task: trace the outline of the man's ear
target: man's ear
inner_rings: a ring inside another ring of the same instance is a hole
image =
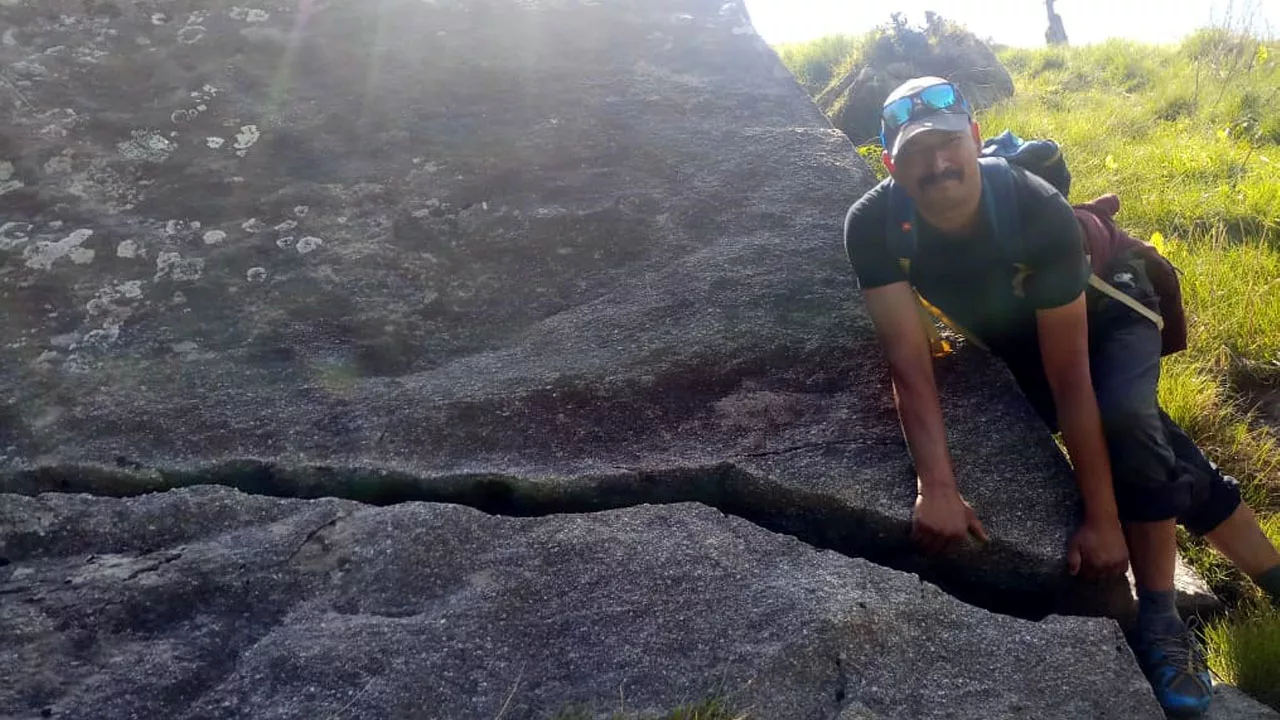
[[[888,151],[882,151],[882,162],[891,175],[895,172],[895,168],[893,160]]]
[[[980,127],[978,121],[971,121],[971,133],[975,142],[980,148],[982,145],[982,139]]]

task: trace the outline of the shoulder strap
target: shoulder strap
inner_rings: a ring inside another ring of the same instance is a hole
[[[1021,244],[1019,234],[1018,196],[1015,185],[1014,172],[1004,158],[996,157],[983,157],[978,160],[983,182],[982,202],[987,216],[991,223],[997,241],[1009,257],[1020,259]]]
[[[1030,274],[1029,269],[1022,261],[1022,248],[1017,203],[1018,199],[1014,179],[1014,173],[1004,158],[994,157],[984,157],[979,159],[984,181],[983,200],[995,234],[1005,256],[1009,258],[1017,270],[1014,281],[1015,293],[1019,294],[1026,277]],[[1163,332],[1164,323],[1160,315],[1098,277],[1095,273],[1091,273],[1088,282],[1090,286],[1127,306],[1152,322]]]
[[[886,245],[891,255],[903,265],[904,271],[909,273],[910,263],[915,253],[917,237],[916,232],[916,219],[914,205],[908,194],[891,179],[888,184],[888,207],[886,215]]]
[[[1014,266],[1013,292],[1020,297],[1025,297],[1024,283],[1031,271],[1024,261],[1019,206],[1014,171],[1006,160],[1000,157],[983,157],[978,160],[983,178],[983,189],[982,202],[1001,253]]]

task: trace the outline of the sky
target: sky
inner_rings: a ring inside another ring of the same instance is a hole
[[[864,0],[745,0],[757,31],[769,43],[800,41],[837,33],[856,34],[888,21],[891,12],[902,11],[912,24],[922,24],[926,8],[962,24],[981,38],[1013,46],[1043,46],[1047,19],[1043,0],[890,0],[881,3]],[[1211,26],[1252,27],[1257,35],[1280,36],[1280,0],[1055,0],[1055,11],[1061,16],[1071,45],[1091,44],[1116,36],[1149,43],[1174,43],[1199,27]]]

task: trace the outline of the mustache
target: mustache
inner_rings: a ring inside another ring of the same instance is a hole
[[[963,171],[958,168],[954,168],[920,178],[919,187],[923,189],[932,185],[948,180],[962,181],[964,176]]]

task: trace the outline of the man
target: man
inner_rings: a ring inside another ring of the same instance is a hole
[[[919,479],[911,536],[925,552],[938,553],[972,535],[986,540],[986,531],[956,485],[932,368],[930,346],[913,289],[1006,362],[1026,396],[1049,426],[1062,432],[1084,503],[1084,520],[1071,539],[1066,559],[1070,574],[1090,578],[1120,575],[1131,561],[1139,593],[1139,614],[1131,644],[1160,702],[1169,714],[1196,716],[1207,710],[1211,696],[1210,678],[1194,638],[1174,606],[1175,523],[1205,537],[1273,597],[1280,600],[1280,555],[1262,532],[1233,479],[1222,475],[1158,406],[1156,397],[1161,347],[1160,329],[1133,309],[1086,288],[1090,274],[1081,230],[1070,205],[1052,186],[1032,174],[1011,166],[1024,265],[1015,267],[994,237],[978,160],[982,136],[960,91],[941,78],[923,77],[906,82],[891,93],[882,108],[883,160],[892,177],[869,191],[850,208],[845,223],[845,245],[891,371],[896,405]],[[915,242],[910,258],[896,257],[888,222],[891,183],[911,200]],[[1155,310],[1159,303],[1140,259],[1121,255],[1111,268],[1125,293]]]

